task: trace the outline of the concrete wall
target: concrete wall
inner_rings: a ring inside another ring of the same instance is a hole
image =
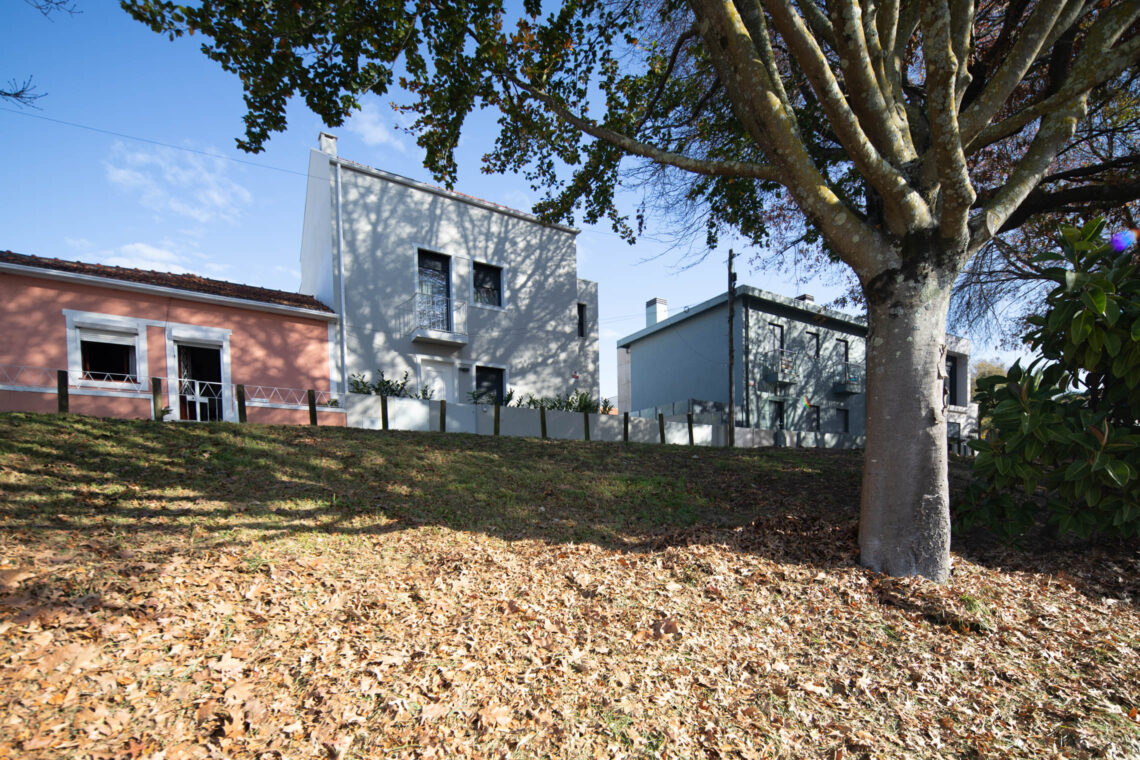
[[[446,373],[449,402],[465,402],[475,386],[475,367],[482,366],[504,369],[506,385],[525,395],[548,396],[582,390],[597,398],[599,391],[597,305],[597,285],[577,278],[575,230],[541,224],[526,215],[433,189],[349,162],[339,162],[339,211],[341,238],[333,237],[331,255],[318,229],[323,223],[336,228],[338,191],[337,165],[322,174],[311,165],[302,258],[302,290],[337,308],[344,319],[346,375],[361,373],[374,380],[377,369],[398,380],[406,370],[416,387],[429,380],[429,371]],[[418,274],[418,254],[421,249],[449,257],[451,298],[462,305],[452,328],[456,334],[465,326],[466,339],[462,346],[413,341],[410,332]],[[503,307],[473,304],[473,264],[482,263],[502,268]],[[343,305],[336,286],[330,292],[321,269],[336,266],[337,250],[343,263]],[[578,303],[587,307],[587,336],[578,337]],[[332,157],[314,150],[310,163],[328,165]],[[323,192],[328,193],[323,207],[316,199]]]

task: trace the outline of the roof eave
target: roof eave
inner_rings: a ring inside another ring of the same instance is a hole
[[[0,262],[0,271],[37,278],[57,280],[105,287],[120,290],[158,295],[272,313],[300,316],[331,322],[339,321],[339,316],[335,313],[306,308],[200,292],[164,286],[39,267]]]

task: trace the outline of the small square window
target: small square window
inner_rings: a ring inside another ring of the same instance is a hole
[[[475,263],[473,269],[474,304],[502,307],[503,303],[502,292],[502,268],[480,263]]]
[[[80,346],[82,378],[86,380],[105,382],[137,383],[137,365],[135,335],[106,333],[86,330],[80,330]]]
[[[577,334],[579,338],[587,338],[587,309],[586,304],[578,303],[577,306]]]

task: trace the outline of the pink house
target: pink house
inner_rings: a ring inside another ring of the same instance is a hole
[[[308,389],[314,391],[320,425],[344,425],[345,416],[332,394],[330,336],[337,323],[337,315],[310,296],[236,284],[200,277],[48,259],[0,250],[0,410],[50,412],[57,410],[59,371],[64,369],[70,410],[74,413],[132,418],[153,418],[155,381],[159,381],[165,420],[238,420],[240,387],[248,422],[299,424],[309,423]]]

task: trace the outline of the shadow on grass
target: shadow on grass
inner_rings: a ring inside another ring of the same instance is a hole
[[[743,450],[549,441],[454,434],[380,432],[337,428],[276,427],[228,424],[184,425],[44,415],[0,414],[0,535],[28,539],[37,533],[85,542],[110,558],[142,534],[205,545],[250,545],[308,534],[372,537],[421,525],[476,532],[507,540],[539,540],[550,544],[589,543],[617,551],[644,551],[712,542],[780,562],[831,568],[855,564],[861,458],[859,452],[783,449]],[[1050,574],[1090,595],[1139,600],[1136,546],[1012,549],[994,545],[976,536],[955,537],[955,551],[976,562],[999,569]]]
[[[27,414],[0,414],[0,454],[3,531],[10,535],[31,532],[84,536],[107,532],[129,543],[129,536],[146,533],[247,544],[305,532],[347,535],[376,535],[419,525],[479,532],[507,540],[533,539],[551,543],[592,543],[611,550],[640,551],[701,542],[723,543],[779,561],[832,567],[854,563],[860,461],[858,453],[791,450],[726,451],[717,449],[592,443],[325,428],[241,426],[231,424],[185,425]]]

